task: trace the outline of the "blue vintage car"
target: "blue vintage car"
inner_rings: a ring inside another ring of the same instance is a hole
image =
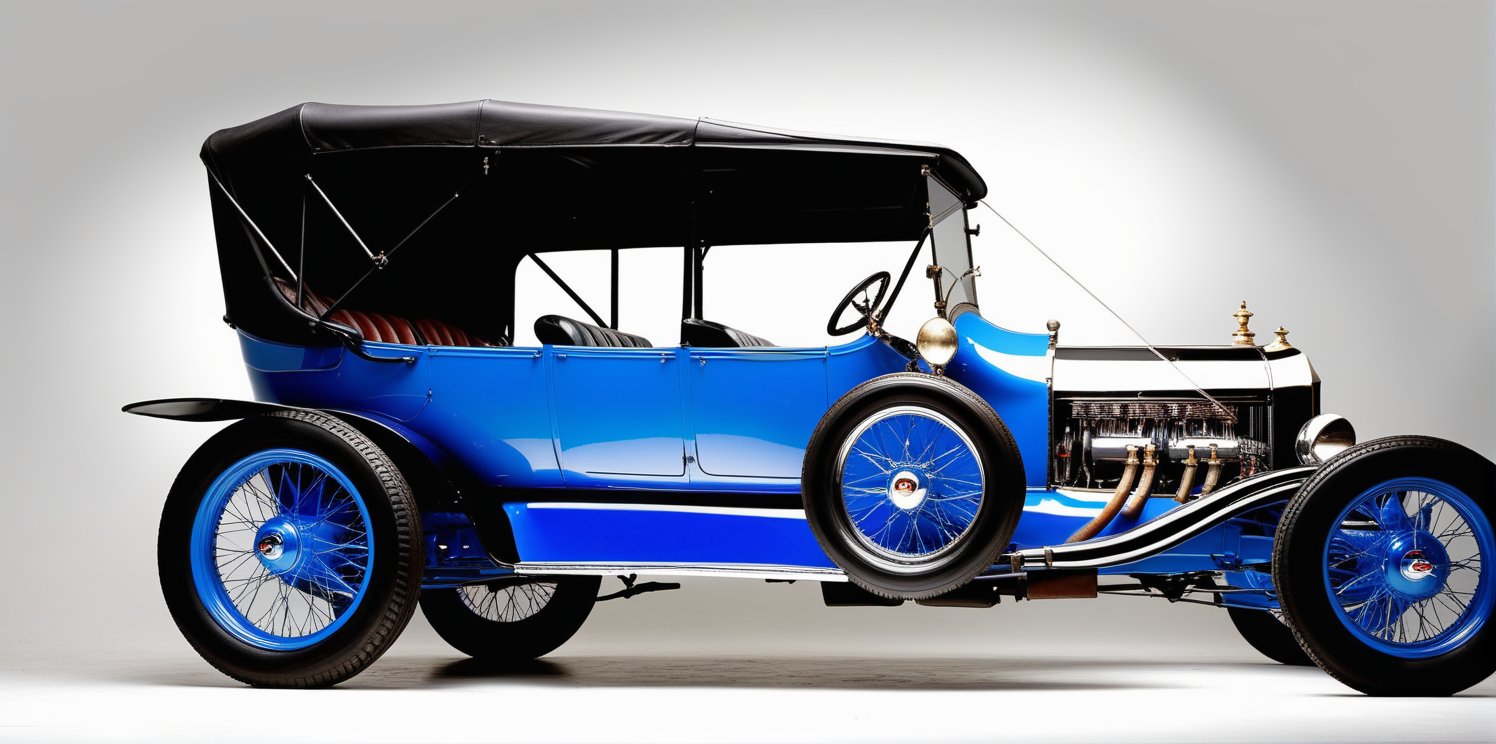
[[[1366,694],[1452,694],[1484,680],[1496,667],[1495,590],[1483,567],[1496,548],[1491,522],[1496,466],[1472,450],[1437,438],[1401,436],[1357,444],[1349,422],[1320,410],[1320,382],[1305,355],[1285,340],[1256,345],[1243,302],[1232,344],[1210,347],[1064,347],[1054,321],[1040,335],[1003,329],[982,317],[967,214],[987,192],[972,164],[947,147],[807,135],[717,122],[483,101],[411,108],[304,104],[212,135],[204,146],[228,323],[237,332],[256,400],[186,398],[130,404],[128,413],[191,421],[234,421],[192,455],[166,498],[158,561],[165,600],[185,636],[210,664],[250,685],[333,685],[363,670],[394,642],[418,604],[439,634],[463,653],[501,663],[550,653],[580,628],[595,602],[678,586],[637,577],[715,576],[820,582],[827,605],[993,606],[1003,596],[1032,600],[1135,593],[1223,606],[1247,641],[1277,662],[1316,665]],[[843,345],[787,348],[702,316],[707,251],[871,241],[905,243],[908,259],[851,284],[826,326]],[[661,246],[680,250],[680,338],[650,340],[618,328],[619,252]],[[545,260],[576,249],[611,255],[611,296],[605,318]],[[516,270],[533,262],[574,301],[554,314],[515,317]],[[884,322],[896,301],[932,305],[913,342],[894,335]],[[518,324],[532,324],[537,345],[513,344]],[[617,576],[623,588],[600,597],[601,578]]]

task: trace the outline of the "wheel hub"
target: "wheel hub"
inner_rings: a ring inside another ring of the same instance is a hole
[[[1415,530],[1389,541],[1385,554],[1384,572],[1389,588],[1408,599],[1419,600],[1434,596],[1442,591],[1450,571],[1449,556],[1441,543],[1431,534],[1422,530]]]
[[[294,523],[282,516],[276,516],[266,521],[257,531],[255,541],[256,554],[261,563],[270,571],[278,575],[284,575],[294,570],[300,561],[302,555],[300,535]]]
[[[923,502],[927,494],[927,487],[918,474],[908,470],[901,470],[894,475],[888,487],[888,498],[898,508],[905,511],[910,511],[919,507]]]

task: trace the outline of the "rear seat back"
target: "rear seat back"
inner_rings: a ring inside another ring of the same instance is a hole
[[[408,320],[400,317],[371,312],[344,309],[340,308],[329,316],[330,321],[355,328],[366,341],[415,345],[420,343],[414,332],[414,325]]]
[[[651,342],[643,337],[595,325],[558,315],[545,315],[536,320],[534,326],[535,336],[543,344],[601,347],[640,348],[652,347]]]
[[[340,308],[327,317],[329,321],[355,329],[367,341],[382,343],[471,347],[495,346],[468,333],[464,329],[434,318],[424,318],[414,321],[395,315],[370,311]],[[304,300],[302,306],[308,313],[319,317],[331,307],[332,300],[313,291],[307,287],[303,287]],[[296,290],[294,284],[276,277],[275,283],[285,298],[294,305],[296,301]]]
[[[481,347],[494,345],[473,336],[460,327],[432,318],[422,318],[415,321],[415,327],[429,344],[444,346],[469,347]]]

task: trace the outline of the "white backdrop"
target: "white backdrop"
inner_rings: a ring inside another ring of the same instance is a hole
[[[752,122],[792,129],[940,142],[960,150],[987,179],[993,204],[1157,343],[1226,343],[1237,301],[1249,300],[1259,341],[1281,322],[1323,376],[1325,409],[1348,415],[1364,438],[1408,431],[1449,437],[1495,457],[1496,253],[1493,247],[1493,10],[1490,3],[1317,2],[1199,3],[1148,0],[1128,3],[472,3],[34,4],[8,6],[0,26],[4,118],[0,118],[0,340],[4,341],[3,457],[7,609],[0,617],[3,648],[63,655],[154,644],[184,652],[157,594],[154,563],[155,517],[176,469],[214,427],[124,417],[120,404],[159,396],[248,396],[233,332],[224,327],[204,173],[195,155],[205,135],[306,100],[348,103],[415,103],[490,98]],[[1223,619],[1210,611],[1113,602],[1002,607],[991,612],[818,610],[812,588],[695,581],[689,591],[602,608],[579,648],[813,648],[855,654],[859,648],[1006,648],[1021,625],[1025,643],[1109,649],[1116,634],[1095,629],[1096,615],[1114,613],[1135,643],[1241,645]],[[1040,331],[1046,318],[1061,318],[1065,343],[1128,343],[1132,339],[989,215],[975,213],[984,312],[1009,327]],[[714,275],[707,304],[724,319],[765,335],[817,328],[845,288],[868,272],[829,252],[794,256],[804,296],[774,302],[783,261],[763,262],[751,276]]]

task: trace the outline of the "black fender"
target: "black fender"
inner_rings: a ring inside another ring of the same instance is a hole
[[[465,514],[478,530],[479,539],[490,556],[504,565],[519,561],[512,528],[498,498],[487,489],[473,482],[461,468],[454,465],[440,448],[406,427],[368,415],[344,410],[311,408],[256,401],[213,398],[173,398],[137,402],[122,406],[125,413],[163,419],[194,422],[234,421],[280,411],[309,411],[333,416],[348,423],[389,455],[412,488],[421,512],[457,511]]]
[[[164,419],[197,422],[230,421],[277,411],[314,410],[263,402],[213,398],[170,398],[131,403],[121,407],[124,413]]]

